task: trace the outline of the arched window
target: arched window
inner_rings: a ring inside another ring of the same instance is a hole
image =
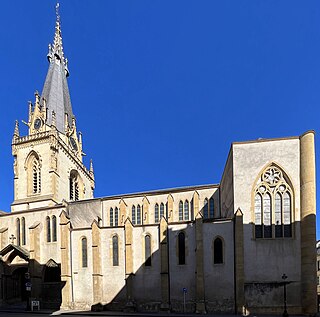
[[[222,240],[218,237],[214,240],[214,264],[219,264],[223,263],[223,244]]]
[[[208,207],[208,198],[205,198],[204,203],[203,212],[203,216],[205,219],[209,218]]]
[[[184,265],[185,263],[185,234],[182,232],[181,231],[178,235],[178,264],[180,265]]]
[[[291,197],[289,192],[285,192],[283,195],[283,219],[284,233],[284,237],[290,237],[292,236],[291,231],[292,233],[291,224]]]
[[[136,209],[134,204],[132,207],[132,222],[135,226],[136,222]]]
[[[212,196],[209,201],[209,216],[210,218],[214,218],[214,200]]]
[[[17,245],[20,246],[21,244],[20,229],[21,231],[20,224],[20,220],[19,217],[16,221],[16,231],[17,241]]]
[[[146,235],[145,238],[145,266],[151,266],[151,237],[150,235]]]
[[[188,200],[185,200],[184,207],[184,220],[189,220],[189,204]]]
[[[51,242],[51,228],[50,219],[47,215],[46,220],[46,230],[47,242]]]
[[[160,205],[160,220],[162,216],[163,218],[164,216],[164,205],[162,202]]]
[[[110,208],[110,225],[111,227],[114,226],[114,221],[113,212],[113,208]]]
[[[22,217],[21,221],[21,225],[22,241],[22,245],[26,245],[26,230],[25,219],[26,218]]]
[[[52,217],[52,240],[53,242],[57,241],[57,224],[56,217],[54,214]]]
[[[71,201],[75,201],[79,200],[79,186],[78,173],[75,171],[71,171],[70,175],[69,184],[69,193],[70,199]]]
[[[182,221],[183,219],[183,203],[181,200],[179,203],[179,220]]]
[[[81,240],[82,260],[82,267],[87,267],[88,263],[87,252],[87,240],[84,236]]]
[[[114,218],[114,222],[115,226],[118,226],[118,222],[119,216],[118,208],[116,206],[115,211]]]
[[[155,214],[155,223],[158,223],[159,221],[159,206],[157,202],[155,205],[155,212],[154,210]]]
[[[136,224],[140,225],[141,223],[141,208],[139,204],[137,207],[136,223]]]
[[[34,158],[32,165],[32,170],[33,188],[33,194],[40,193],[41,191],[41,175],[40,164],[38,159]]]
[[[39,157],[36,152],[32,151],[31,152],[28,156],[25,167],[27,170],[27,187],[28,195],[40,194],[41,190],[41,166]]]
[[[112,238],[112,244],[113,260],[113,266],[118,266],[119,264],[119,251],[118,247],[119,249],[118,242],[118,236],[116,235],[115,234]]]
[[[254,211],[255,233],[255,238],[273,238],[292,237],[292,212],[293,192],[287,177],[284,172],[275,165],[271,165],[261,174],[255,187]]]

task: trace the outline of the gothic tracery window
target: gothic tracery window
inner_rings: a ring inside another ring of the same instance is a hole
[[[292,237],[292,211],[293,193],[286,176],[277,166],[271,165],[263,172],[257,183],[255,188],[254,205],[255,238],[273,238]]]

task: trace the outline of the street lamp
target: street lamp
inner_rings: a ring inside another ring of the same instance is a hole
[[[287,305],[286,290],[286,281],[284,281],[288,278],[286,274],[283,274],[282,276],[284,288],[284,308],[283,317],[287,317],[289,316],[287,310]]]

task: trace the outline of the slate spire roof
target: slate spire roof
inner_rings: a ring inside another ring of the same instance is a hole
[[[64,55],[63,49],[61,29],[59,10],[59,3],[56,4],[56,21],[53,45],[49,44],[49,51],[47,55],[49,63],[49,67],[45,81],[41,97],[46,98],[47,116],[47,124],[52,125],[52,112],[54,111],[56,119],[56,127],[60,132],[65,133],[66,129],[65,124],[66,123],[65,114],[67,114],[69,126],[71,127],[73,115],[67,79],[69,75],[67,64],[68,62]]]

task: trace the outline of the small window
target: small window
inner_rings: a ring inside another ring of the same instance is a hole
[[[114,218],[114,222],[115,226],[118,226],[118,222],[119,216],[118,209],[116,206],[115,211]]]
[[[132,224],[135,225],[136,223],[136,209],[134,205],[132,207]]]
[[[83,237],[81,241],[82,255],[82,267],[86,267],[88,266],[87,251],[87,240],[84,236],[84,239]]]
[[[151,266],[151,237],[150,235],[146,235],[145,238],[145,266]]]
[[[113,236],[112,241],[113,260],[113,266],[118,266],[119,264],[119,258],[118,241],[118,236],[114,235],[116,236]]]
[[[155,223],[158,223],[159,221],[159,206],[157,202],[155,205],[155,212],[154,210],[155,214]]]
[[[21,227],[22,231],[21,229],[22,235],[22,245],[26,245],[26,230],[25,219],[26,218],[22,217],[21,221],[21,225],[22,229]]]
[[[180,232],[178,236],[178,261],[179,265],[184,265],[185,263],[185,234],[182,232]]]
[[[141,208],[139,204],[137,207],[137,216],[136,220],[137,218],[136,222],[138,225],[141,224]]]
[[[187,199],[184,204],[184,220],[189,220],[189,203]]]
[[[53,215],[52,220],[52,241],[55,242],[57,241],[57,225],[56,216]]]
[[[110,208],[110,226],[113,227],[114,225],[113,212],[113,208]]]
[[[182,221],[183,219],[183,203],[181,200],[179,203],[179,220]]]
[[[47,238],[47,242],[51,242],[51,233],[50,218],[48,217],[46,217],[46,230]]]
[[[204,203],[203,212],[203,216],[205,219],[209,218],[208,209],[208,200],[209,199],[205,198]]]
[[[212,196],[209,201],[209,209],[210,213],[209,216],[210,218],[214,218],[214,200]]]
[[[163,216],[164,218],[164,205],[162,202],[160,205],[160,220]]]
[[[223,243],[221,239],[220,238],[216,238],[214,241],[214,264],[219,264],[223,263]]]
[[[19,246],[21,245],[21,241],[20,230],[21,230],[20,225],[20,221],[19,217],[16,221],[16,229],[17,241],[17,245]]]

